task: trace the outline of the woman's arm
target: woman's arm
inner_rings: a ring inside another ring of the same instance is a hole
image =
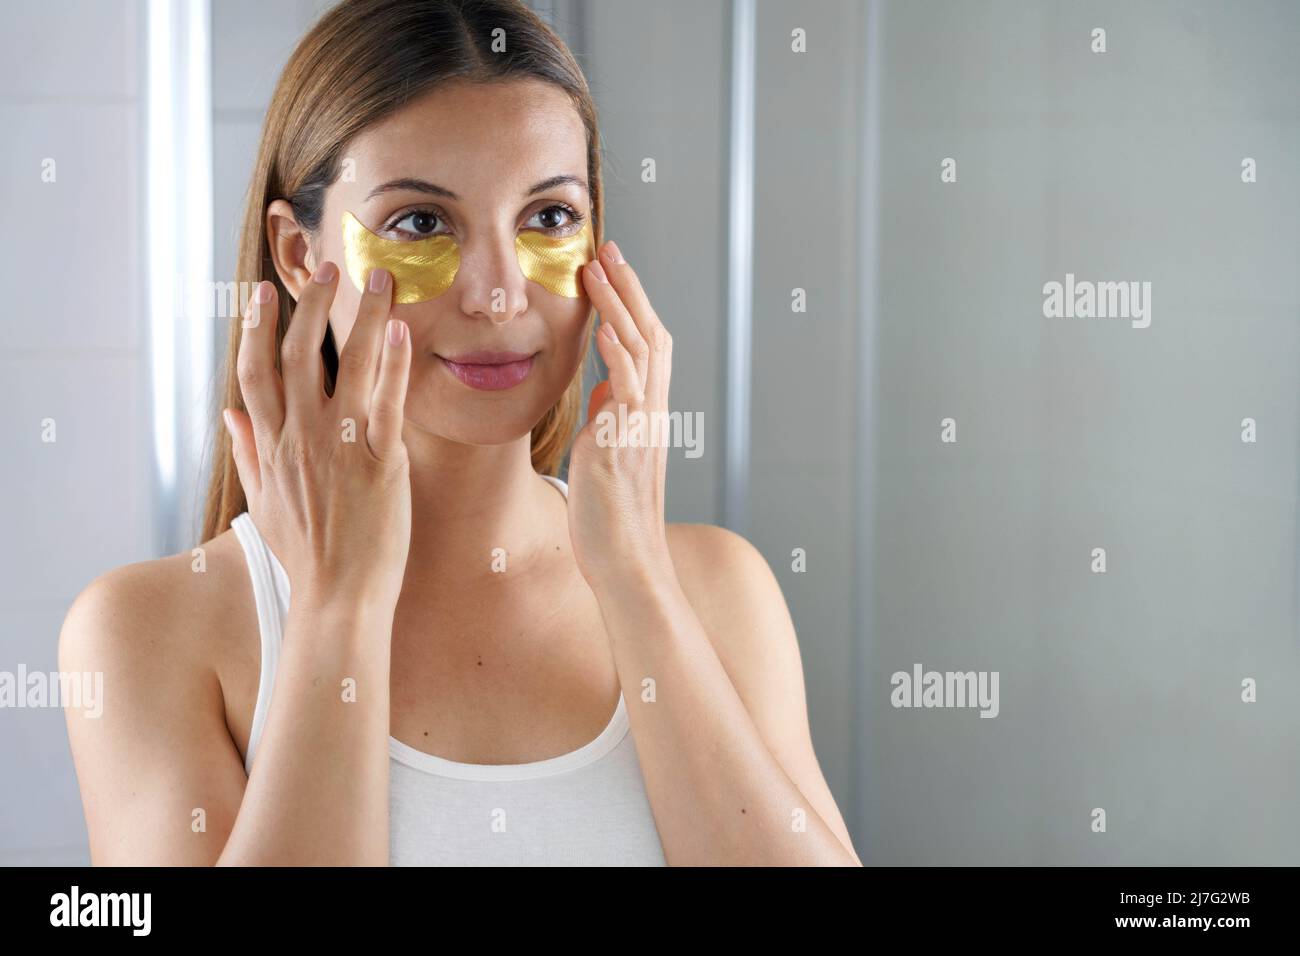
[[[208,639],[208,623],[178,609],[167,559],[123,567],[97,578],[75,600],[64,621],[59,642],[59,668],[62,673],[102,674],[102,705],[99,717],[65,705],[65,715],[88,831],[93,865],[210,865],[219,857],[239,808],[246,780],[239,754],[226,726],[221,688],[217,675],[194,651]]]
[[[68,720],[96,859],[102,862],[180,862],[234,864],[385,864],[388,860],[388,726],[392,621],[404,574],[410,534],[409,466],[401,432],[412,349],[405,323],[388,321],[393,283],[386,272],[374,270],[339,359],[339,375],[331,396],[324,394],[320,349],[338,279],[337,266],[324,262],[313,276],[302,269],[290,277],[299,297],[277,357],[278,302],[272,282],[258,283],[240,338],[237,371],[246,410],[226,409],[225,419],[250,515],[291,579],[292,594],[272,701],[247,786],[224,720],[220,681],[194,643],[194,633],[227,625],[224,615],[193,600],[194,586],[168,588],[137,568],[116,572],[88,588],[70,612],[60,644],[67,669],[105,672],[105,718],[70,713]],[[211,837],[196,843],[187,836],[202,826]]]
[[[95,865],[350,864],[386,865],[388,858],[387,799],[388,663],[391,614],[350,606],[299,606],[290,609],[273,698],[251,776],[246,778],[240,756],[226,724],[223,695],[217,674],[198,651],[215,640],[222,623],[203,619],[204,608],[194,606],[192,588],[166,586],[165,562],[150,562],[117,570],[97,579],[77,598],[66,619],[60,639],[60,670],[103,674],[104,703],[100,717],[67,708],[66,717],[89,832],[92,861]],[[345,702],[342,681],[356,678],[355,702]]]
[[[743,537],[709,526],[670,526],[671,560],[638,562],[638,571],[594,588],[609,634],[620,679],[627,696],[631,727],[667,861],[675,865],[861,865],[818,763],[810,737],[797,639],[780,589],[764,559]],[[647,681],[653,681],[653,700],[647,700]]]
[[[809,737],[801,671],[792,623],[771,570],[747,541],[720,529],[696,531],[683,549],[681,530],[670,535],[663,519],[668,440],[660,425],[667,421],[673,339],[651,305],[637,275],[611,241],[582,270],[584,285],[603,322],[595,338],[610,373],[589,398],[588,421],[574,441],[569,470],[569,524],[576,562],[599,602],[625,695],[631,696],[631,725],[667,862],[702,864],[860,864],[820,772]],[[688,580],[707,591],[693,603],[682,586]],[[696,608],[714,608],[703,623]]]
[[[239,812],[218,865],[387,865],[390,858],[388,825],[390,661],[393,608],[365,607],[348,598],[321,604],[305,603],[290,607],[272,700]]]

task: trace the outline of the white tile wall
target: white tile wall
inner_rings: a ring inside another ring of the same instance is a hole
[[[0,670],[56,668],[58,632],[71,601],[92,579],[112,567],[152,557],[153,507],[142,255],[144,12],[138,0],[56,0],[48,3],[0,5],[0,32],[8,41],[0,66],[0,125],[7,139],[0,155],[0,208],[6,210],[0,244],[0,372],[0,444],[5,450],[0,489],[7,504],[0,560]],[[6,709],[0,712],[0,863],[87,863],[86,832],[61,709]],[[55,419],[57,441],[41,443],[41,420]],[[56,160],[56,182],[41,182],[42,159]]]
[[[12,508],[6,519],[12,533],[0,558],[0,577],[5,598],[69,601],[97,575],[117,565],[152,557],[152,443],[143,391],[148,369],[139,354],[85,352],[10,356],[0,351],[0,366],[7,413],[0,427],[4,447],[14,451],[14,467],[5,469],[4,478]],[[42,443],[42,421],[48,417],[55,422],[56,442]]]
[[[0,11],[0,24],[7,40],[4,57],[0,58],[0,94],[6,102],[64,102],[78,104],[109,101],[134,102],[140,93],[145,63],[142,56],[146,41],[143,5],[136,0],[50,0],[40,3],[6,3]]]
[[[137,353],[144,346],[146,327],[141,282],[143,263],[138,234],[143,197],[143,173],[140,164],[143,121],[138,104],[126,101],[109,103],[60,101],[12,103],[0,96],[0,119],[7,141],[0,155],[0,207],[5,209],[7,255],[0,256],[0,287],[6,291],[5,351]],[[53,159],[54,182],[42,181],[45,159]]]
[[[89,862],[86,830],[62,709],[46,708],[7,708],[0,712],[0,745],[4,785],[0,789],[0,866],[20,864],[45,865],[57,863],[80,864]],[[29,674],[38,671],[48,673],[57,669],[57,638],[68,603],[62,600],[7,600],[3,607],[4,624],[0,634],[0,670],[16,673],[21,662]]]

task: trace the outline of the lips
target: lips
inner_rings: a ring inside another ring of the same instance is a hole
[[[530,372],[536,353],[488,351],[470,351],[450,357],[438,355],[440,359],[453,374],[465,384],[473,388],[483,390],[501,390],[514,387],[524,380]]]

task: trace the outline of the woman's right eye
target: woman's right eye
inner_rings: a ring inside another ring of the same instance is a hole
[[[440,218],[436,213],[426,210],[410,212],[398,220],[390,227],[391,231],[413,238],[424,238],[434,234]]]

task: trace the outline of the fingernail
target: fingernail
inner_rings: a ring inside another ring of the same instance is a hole
[[[313,281],[320,284],[327,284],[333,281],[337,273],[337,266],[332,262],[326,261],[318,268],[313,276]]]
[[[606,245],[605,252],[605,259],[612,264],[623,264],[625,261],[619,249],[614,241],[610,240]]]
[[[604,336],[612,341],[617,341],[617,334],[612,324],[607,321],[602,324],[600,331]]]
[[[392,346],[397,346],[401,344],[403,340],[405,331],[405,323],[400,320],[394,319],[390,319],[387,324],[387,341]]]
[[[389,280],[389,273],[383,269],[375,269],[371,271],[369,278],[369,288],[371,292],[378,293],[383,291],[387,288]]]
[[[590,264],[590,268],[592,273],[600,282],[607,283],[608,280],[604,271],[598,260],[593,260]]]
[[[267,304],[271,299],[273,289],[272,285],[269,281],[263,280],[258,286],[255,295],[255,301],[259,304]]]
[[[223,423],[228,431],[232,431],[229,410],[224,408],[221,412],[221,416]]]

